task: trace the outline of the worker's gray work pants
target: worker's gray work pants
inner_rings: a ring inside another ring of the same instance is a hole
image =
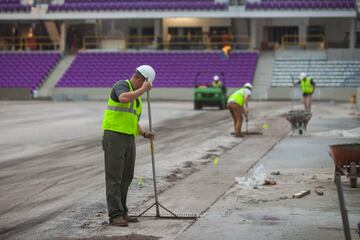
[[[121,216],[129,211],[126,204],[128,189],[132,181],[134,173],[134,169],[136,152],[134,136],[126,134],[105,130],[103,138],[103,148],[105,155],[105,166],[106,188],[106,192],[108,212],[110,219]]]

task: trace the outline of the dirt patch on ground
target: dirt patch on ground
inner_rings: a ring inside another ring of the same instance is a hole
[[[172,171],[171,172],[169,175],[165,176],[166,181],[169,182],[176,182],[179,180],[181,180],[187,177],[193,173],[199,171],[199,169],[195,167],[194,163],[190,162],[184,164],[183,169],[178,168]]]
[[[130,234],[131,235],[119,236],[113,236],[109,237],[99,236],[95,236],[87,238],[59,238],[57,239],[72,240],[154,240],[161,239],[158,237],[144,235]]]

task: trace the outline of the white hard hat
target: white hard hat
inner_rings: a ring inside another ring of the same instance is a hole
[[[251,89],[253,88],[251,83],[247,83],[243,86],[246,87],[248,88]]]
[[[218,75],[214,75],[213,79],[214,81],[218,81],[220,79]]]
[[[155,75],[156,75],[155,71],[151,66],[147,65],[142,65],[135,69],[146,79],[146,80],[151,82],[155,79]]]
[[[301,80],[307,77],[307,73],[303,72],[302,72],[299,77],[300,79]]]

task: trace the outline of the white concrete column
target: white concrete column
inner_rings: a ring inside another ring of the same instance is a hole
[[[62,22],[61,24],[60,33],[60,38],[59,49],[61,53],[64,53],[66,46],[66,31],[67,27],[66,22]]]
[[[360,111],[360,88],[357,88],[356,97],[356,102],[357,110]]]
[[[154,41],[157,45],[158,41],[158,37],[163,38],[162,33],[162,20],[160,19],[155,19],[154,22]]]
[[[125,38],[127,37],[129,33],[128,32],[128,24],[127,20],[119,19],[118,21],[117,19],[119,26],[119,28],[117,30],[117,35],[121,38]]]
[[[307,29],[309,20],[307,19],[302,19],[299,26],[299,42],[301,45],[304,44],[306,45],[307,41]]]
[[[96,37],[101,36],[103,35],[102,30],[102,21],[103,20],[99,19],[95,21],[95,35]]]
[[[251,19],[250,22],[251,20],[250,25],[251,25],[250,29],[251,27],[250,34],[251,34],[250,39],[250,48],[252,49],[256,49],[257,47],[257,19]]]
[[[356,22],[355,24],[356,19],[351,19],[350,21],[349,38],[349,49],[354,49],[355,47],[355,41],[356,35],[355,37],[355,32]]]
[[[202,37],[202,43],[205,44],[206,48],[210,50],[211,48],[210,38],[208,37],[209,36],[204,34]],[[210,31],[210,26],[208,25],[206,25],[202,27],[202,32],[205,33],[209,33]]]

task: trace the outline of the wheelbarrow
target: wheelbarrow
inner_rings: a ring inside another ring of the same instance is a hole
[[[312,114],[310,111],[302,110],[292,110],[287,113],[286,118],[291,124],[293,133],[294,132],[298,132],[301,135],[306,131],[308,122],[309,122],[312,116]]]
[[[353,144],[348,144],[330,145],[330,155],[334,161],[335,167],[335,175],[337,174],[344,175],[350,178],[350,184],[351,188],[357,188],[357,178],[360,177],[360,143],[351,143]]]

